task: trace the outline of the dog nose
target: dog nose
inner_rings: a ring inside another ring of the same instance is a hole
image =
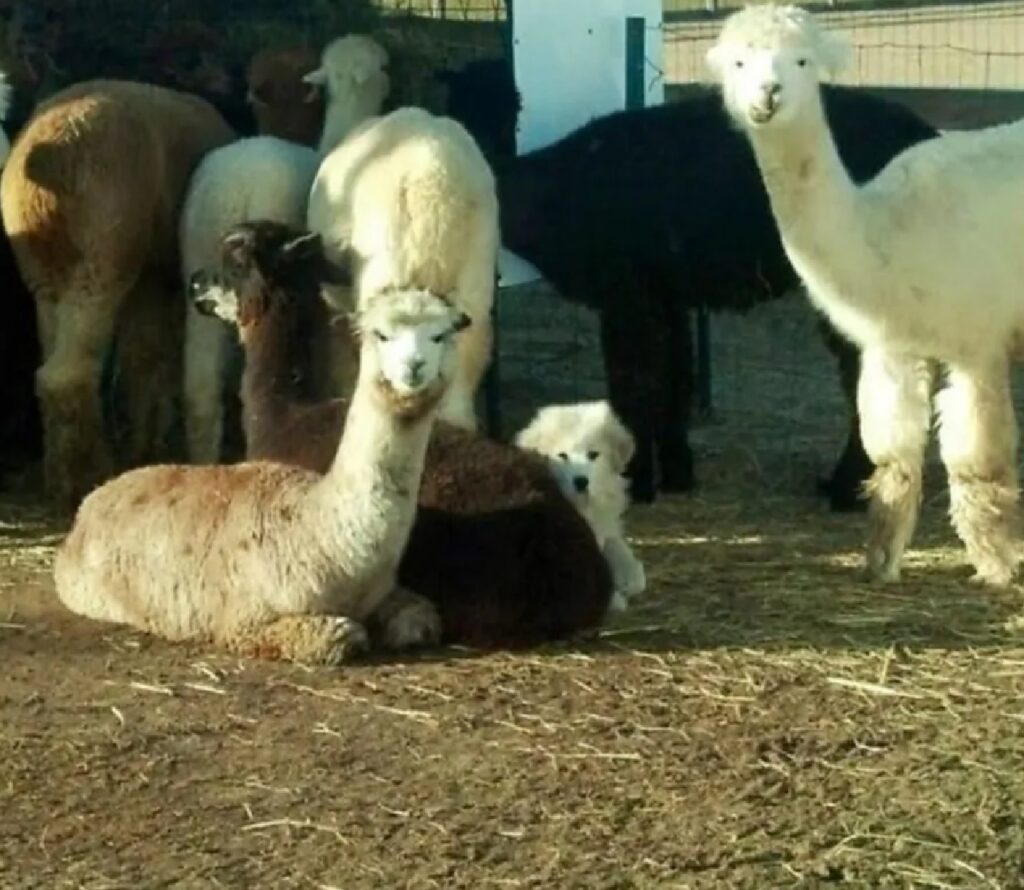
[[[573,485],[576,491],[582,493],[587,491],[589,486],[589,479],[584,476],[577,476],[573,478]]]

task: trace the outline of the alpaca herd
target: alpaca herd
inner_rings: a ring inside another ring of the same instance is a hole
[[[43,101],[15,138],[0,175],[0,206],[13,260],[34,302],[40,352],[34,383],[42,426],[44,483],[53,506],[76,517],[53,565],[58,598],[70,611],[177,640],[204,640],[249,655],[335,666],[370,648],[400,650],[442,642],[481,647],[521,647],[593,632],[647,589],[647,573],[626,539],[628,504],[695,485],[688,431],[692,374],[688,309],[741,309],[802,283],[835,355],[854,417],[845,451],[824,489],[837,510],[869,500],[867,566],[873,578],[895,581],[917,520],[936,364],[947,374],[936,404],[953,524],[981,581],[1007,585],[1019,563],[1017,441],[1008,372],[1024,335],[1024,301],[1012,290],[1024,267],[1008,241],[1022,189],[1016,167],[1024,123],[941,136],[903,107],[819,80],[841,67],[848,45],[800,7],[763,4],[730,14],[706,58],[718,88],[661,108],[608,115],[532,155],[514,156],[517,93],[505,67],[484,61],[444,75],[451,117],[389,105],[388,52],[364,34],[333,39],[323,50],[264,50],[249,62],[247,96],[260,134],[240,137],[204,99],[158,86],[112,80],[82,82]],[[546,406],[507,444],[477,430],[476,398],[493,353],[492,309],[501,242],[536,264],[564,296],[598,310],[609,400]],[[12,397],[3,412],[23,415]],[[11,97],[0,82],[0,111]]]

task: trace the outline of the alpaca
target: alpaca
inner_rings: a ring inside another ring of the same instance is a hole
[[[436,611],[420,598],[396,587],[396,570],[416,514],[416,495],[435,413],[455,366],[454,337],[470,320],[448,302],[423,290],[395,291],[360,313],[357,322],[362,342],[359,379],[335,456],[325,475],[265,461],[213,467],[156,466],[134,470],[104,485],[84,499],[72,530],[57,554],[54,571],[58,596],[70,610],[91,618],[127,624],[172,640],[208,638],[234,651],[336,665],[367,644],[365,623],[381,608],[387,616],[389,642],[396,647],[435,640],[441,631]],[[285,247],[298,254],[306,247],[302,240]]]
[[[333,261],[350,251],[355,265],[355,303],[363,307],[393,287],[415,286],[450,295],[475,322],[471,333],[459,342],[459,371],[442,407],[442,418],[470,430],[476,430],[474,398],[490,360],[492,341],[491,311],[495,284],[498,241],[498,207],[493,174],[472,137],[456,122],[410,106],[363,125],[322,162],[310,193],[307,226],[321,235]],[[341,342],[337,384],[340,395],[350,391],[354,367],[343,364],[352,351]],[[338,308],[346,308],[352,297],[329,293]]]
[[[188,282],[194,272],[214,265],[219,254],[221,237],[235,224],[254,219],[269,219],[297,225],[304,221],[309,190],[318,165],[315,150],[273,137],[255,137],[238,141],[212,151],[203,159],[191,178],[180,220],[180,240],[184,281]],[[189,458],[193,463],[217,463],[222,451],[224,396],[228,364],[234,346],[222,324],[197,312],[188,300],[185,333],[184,374],[185,424]],[[237,378],[233,374],[232,384],[237,388]]]
[[[612,578],[592,535],[539,457],[438,421],[426,457],[417,518],[399,568],[399,584],[428,598],[439,609],[445,642],[482,647],[525,647],[596,628],[606,616],[612,591]],[[326,472],[347,410],[344,399],[323,400],[320,383],[327,375],[328,308],[320,294],[321,283],[345,284],[334,268],[312,244],[300,263],[289,245],[302,242],[303,233],[277,223],[262,221],[237,227],[228,235],[221,268],[195,274],[191,290],[198,305],[237,326],[246,354],[242,386],[243,415],[249,459],[273,460]]]
[[[112,474],[113,462],[101,408],[100,381],[103,364],[117,334],[118,388],[127,404],[128,430],[123,443],[129,465],[143,462],[161,452],[181,383],[180,327],[183,321],[177,263],[177,216],[191,169],[206,152],[233,139],[232,131],[212,106],[200,99],[158,87],[119,81],[90,81],[65,89],[41,104],[16,141],[0,179],[0,207],[21,275],[36,302],[43,363],[35,375],[44,428],[44,474],[48,492],[57,509],[71,510],[88,490]]]
[[[551,405],[541,409],[515,439],[517,446],[538,452],[546,457],[564,492],[588,523],[611,568],[615,591],[613,607],[624,611],[630,599],[642,593],[647,585],[642,563],[634,555],[625,538],[623,518],[628,505],[627,485],[623,475],[635,449],[633,437],[614,413],[608,402],[603,400],[569,405]]]
[[[320,66],[302,76],[303,82],[312,86],[325,88],[326,94],[326,111],[319,147],[320,156],[324,157],[338,145],[361,123],[379,114],[390,89],[390,80],[387,73],[388,53],[375,41],[366,35],[352,34],[334,40],[323,49]]]
[[[324,102],[319,90],[306,83],[302,78],[319,67],[319,57],[313,50],[297,47],[286,49],[265,49],[254,54],[249,63],[246,74],[247,90],[246,99],[253,111],[259,133],[285,139],[305,146],[317,147],[322,133],[324,116]]]
[[[537,267],[563,298],[588,306],[598,314],[610,402],[638,441],[628,472],[634,502],[651,502],[659,491],[689,491],[696,484],[689,432],[694,373],[690,319],[693,308],[736,312],[791,291],[800,281],[786,258],[750,146],[724,112],[713,90],[664,105],[613,113],[590,122],[552,145],[514,159],[507,151],[492,159],[498,183],[502,243]],[[903,148],[936,135],[934,130],[905,107],[852,88],[831,87],[824,94],[825,108],[844,163],[858,182],[870,177]],[[510,145],[519,103],[510,65],[492,61],[488,77],[448,77],[449,113],[464,123],[482,146]],[[821,333],[838,361],[841,382],[853,415],[844,451],[820,489],[835,510],[858,509],[862,482],[873,470],[860,441],[855,406],[858,351],[823,320]]]
[[[854,184],[841,163],[822,109],[818,76],[840,70],[850,46],[801,7],[770,5],[747,8],[727,18],[707,60],[721,84],[723,105],[751,142],[789,258],[805,283],[810,300],[863,350],[858,395],[863,443],[877,468],[871,480],[867,561],[871,575],[887,582],[899,578],[903,553],[911,540],[920,504],[923,456],[931,420],[930,379],[933,362],[946,368],[946,387],[937,397],[940,453],[949,479],[951,520],[981,581],[999,585],[1010,582],[1021,555],[1018,543],[1017,427],[1009,387],[1010,354],[1024,327],[1024,252],[1015,249],[1013,239],[1024,199],[1024,122],[946,135],[905,150],[868,183]]]

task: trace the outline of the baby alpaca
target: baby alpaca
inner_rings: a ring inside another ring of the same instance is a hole
[[[938,396],[940,453],[949,479],[951,520],[981,581],[1008,584],[1020,560],[1016,423],[1009,381],[1009,356],[1024,326],[1024,257],[1021,220],[1024,197],[1024,122],[942,135],[906,149],[863,186],[853,182],[840,159],[822,105],[819,77],[839,70],[849,55],[849,44],[802,8],[769,4],[749,7],[728,17],[707,61],[721,83],[725,108],[750,139],[788,257],[807,286],[808,297],[863,351],[858,396],[863,443],[876,468],[868,487],[871,495],[868,569],[878,580],[896,580],[917,519],[921,496],[923,456],[931,420],[931,365],[938,362],[946,369],[946,389]]]
[[[437,640],[441,630],[436,611],[421,599],[396,587],[397,569],[413,523],[424,460],[436,410],[455,368],[454,337],[469,321],[441,297],[411,289],[385,295],[357,318],[361,339],[360,374],[342,436],[326,475],[264,461],[213,467],[155,466],[132,471],[104,485],[84,500],[72,530],[58,552],[54,570],[58,596],[69,609],[87,617],[127,624],[175,640],[208,638],[240,653],[335,665],[366,645],[365,622],[381,609],[393,631],[388,635],[394,645]],[[302,241],[288,248],[301,253]]]
[[[634,439],[615,414],[606,400],[570,405],[555,405],[542,408],[516,438],[516,445],[544,454],[565,494],[588,522],[611,568],[615,589],[612,607],[623,611],[630,599],[646,590],[646,579],[642,563],[635,556],[624,537],[623,518],[628,505],[627,484],[624,474],[635,448]]]

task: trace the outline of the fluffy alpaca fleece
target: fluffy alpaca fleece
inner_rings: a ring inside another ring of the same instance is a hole
[[[377,302],[358,320],[362,333],[361,372],[343,433],[326,475],[267,462],[211,467],[155,466],[133,471],[103,486],[84,500],[71,532],[58,552],[54,568],[58,596],[70,610],[92,618],[123,623],[172,639],[210,638],[238,652],[335,665],[366,644],[365,622],[382,608],[391,627],[390,642],[397,646],[437,639],[440,629],[436,611],[421,599],[396,588],[396,570],[413,522],[424,457],[437,407],[454,369],[454,336],[467,319],[447,302],[424,292],[406,291]]]
[[[161,455],[181,384],[181,307],[176,220],[191,171],[206,152],[230,141],[234,134],[213,107],[201,99],[158,87],[120,81],[90,81],[62,90],[41,104],[16,141],[0,180],[0,207],[20,271],[36,302],[43,363],[35,377],[45,430],[44,470],[49,494],[58,508],[71,510],[88,490],[111,474],[114,463],[101,409],[100,381],[103,364],[117,334],[118,387],[128,421],[123,451],[129,466]]]
[[[459,123],[416,108],[404,108],[363,125],[326,158],[319,169],[310,194],[307,227],[321,234],[331,260],[351,254],[355,276],[355,304],[364,307],[392,287],[419,287],[450,296],[473,320],[473,327],[459,343],[459,370],[442,408],[442,418],[470,430],[476,429],[474,397],[490,359],[492,339],[491,318],[498,243],[498,208],[493,174],[473,139]],[[355,368],[344,360],[355,353],[351,347],[339,342],[342,358],[336,375],[339,395],[349,392]],[[352,295],[333,293],[332,300],[341,310],[352,304]]]
[[[180,221],[180,237],[183,276],[186,283],[197,270],[211,267],[218,261],[221,239],[234,224],[256,219],[274,220],[299,226],[305,218],[309,190],[319,162],[314,150],[275,137],[255,137],[234,142],[212,152],[204,158],[191,178]],[[235,348],[228,332],[218,320],[201,315],[188,300],[185,333],[184,374],[185,423],[189,457],[193,463],[217,463],[222,451],[225,385],[227,381],[228,361]],[[237,388],[237,376],[231,384]]]
[[[536,456],[438,422],[428,447],[415,522],[398,572],[401,585],[430,599],[441,615],[444,641],[480,647],[527,646],[597,628],[606,616],[612,591],[610,572],[587,525],[561,493],[544,460]],[[320,383],[326,375],[327,308],[320,296],[321,281],[343,282],[337,271],[312,249],[301,263],[291,262],[285,247],[303,236],[274,223],[261,222],[238,227],[232,234],[244,237],[245,253],[238,254],[228,245],[222,270],[195,276],[194,294],[198,304],[237,325],[247,355],[242,385],[243,417],[250,458],[292,463],[321,472],[327,469],[348,406],[343,399],[323,400]]]
[[[309,147],[317,146],[323,131],[324,101],[320,91],[303,80],[306,75],[318,68],[320,60],[317,52],[303,47],[280,49],[263,49],[254,54],[249,63],[246,74],[247,90],[246,99],[253,111],[259,133],[284,139]]]
[[[940,450],[949,478],[952,521],[981,580],[1003,585],[1011,579],[1021,555],[1018,540],[1017,430],[1008,380],[1009,353],[1024,327],[1024,238],[1019,233],[1024,190],[1024,122],[946,135],[905,150],[864,186],[853,184],[840,161],[822,110],[818,77],[842,68],[850,45],[802,8],[768,5],[748,8],[729,17],[707,59],[721,85],[725,106],[753,146],[789,258],[806,284],[809,298],[864,351],[858,396],[864,444],[877,469],[869,485],[871,496],[868,565],[874,577],[895,580],[918,515],[923,457],[930,423],[930,362],[944,365],[947,385],[937,398]]]
[[[343,141],[359,124],[378,115],[390,90],[390,79],[387,73],[388,54],[376,41],[365,35],[352,34],[334,40],[324,48],[319,66],[304,76],[303,81],[308,85],[325,88],[326,96],[326,109],[319,147],[320,156],[324,157]]]
[[[544,455],[563,490],[589,524],[612,572],[615,590],[614,608],[625,609],[630,599],[646,590],[645,570],[625,540],[624,516],[629,504],[625,471],[635,449],[634,439],[612,410],[607,400],[567,405],[553,405],[542,408],[516,438],[516,445]]]

